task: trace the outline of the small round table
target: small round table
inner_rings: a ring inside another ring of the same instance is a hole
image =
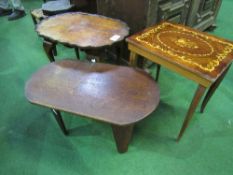
[[[49,1],[43,4],[42,3],[42,8],[43,14],[48,15],[46,16],[50,16],[63,13],[70,12],[73,10],[74,10],[75,6],[71,4],[70,3],[69,1],[65,0],[58,0],[54,1]]]
[[[129,33],[129,29],[126,23],[119,20],[97,15],[85,13],[76,12],[74,13],[67,13],[50,17],[44,20],[37,26],[36,30],[40,36],[44,37],[44,44],[43,42],[44,49],[50,61],[54,61],[54,56],[52,51],[56,43],[61,43],[67,46],[75,48],[77,56],[79,59],[78,49],[81,49],[87,52],[94,54],[99,53],[104,47],[110,46],[123,40]]]

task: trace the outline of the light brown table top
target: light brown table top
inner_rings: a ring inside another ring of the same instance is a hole
[[[123,66],[118,66],[100,63],[88,63],[75,60],[65,60],[48,64],[35,73],[26,84],[25,93],[28,100],[33,103],[63,111],[88,117],[94,119],[117,125],[125,125],[137,122],[149,115],[157,106],[159,102],[159,89],[154,80],[147,74],[141,70]]]
[[[82,48],[93,48],[106,46],[111,45],[116,42],[118,42],[122,40],[128,35],[129,31],[127,24],[119,20],[106,17],[98,15],[77,12],[75,13],[67,13],[54,16],[48,18],[44,20],[38,25],[36,29],[39,35],[45,38],[65,44]]]
[[[165,60],[170,63],[178,67],[180,67],[208,80],[214,82],[229,65],[233,58],[233,43],[229,41],[219,38],[209,34],[198,31],[182,25],[169,23],[170,22],[164,22],[158,25],[153,26],[142,31],[127,38],[129,45],[133,45],[140,49],[145,51]]]

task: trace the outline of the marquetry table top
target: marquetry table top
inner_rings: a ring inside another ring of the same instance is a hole
[[[143,31],[136,34],[126,39],[131,44],[137,46],[137,47],[164,59],[169,62],[206,78],[214,81],[228,66],[231,62],[233,57],[233,43],[205,33],[180,25],[167,22],[160,23],[161,24],[148,28]]]
[[[111,45],[114,43],[122,40],[128,35],[129,31],[127,24],[119,20],[106,17],[98,15],[91,14],[78,12],[74,12],[72,13],[66,13],[50,17],[44,20],[37,26],[36,30],[40,36],[49,39],[53,41],[58,42],[72,46],[75,46],[83,48],[89,48],[87,47],[93,48]]]

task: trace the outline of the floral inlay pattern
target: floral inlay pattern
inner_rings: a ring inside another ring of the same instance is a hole
[[[160,25],[147,31],[136,37],[137,41],[142,43],[165,54],[186,63],[197,67],[204,71],[210,72],[214,71],[217,66],[225,59],[227,55],[233,51],[233,44],[224,41],[208,35],[203,34],[203,33],[190,30],[181,26],[165,22]],[[216,42],[218,46],[214,46]]]
[[[185,47],[195,49],[199,48],[197,44],[196,43],[191,41],[191,40],[185,38],[181,38],[174,41],[178,46],[185,48]]]

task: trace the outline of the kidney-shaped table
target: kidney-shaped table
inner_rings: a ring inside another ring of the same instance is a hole
[[[146,117],[155,110],[159,102],[159,89],[156,83],[148,74],[141,70],[123,66],[117,66],[108,64],[96,63],[87,63],[75,60],[64,60],[62,61],[54,62],[47,65],[34,74],[26,84],[25,93],[28,100],[32,103],[44,106],[52,109],[53,113],[65,135],[68,134],[61,116],[59,110],[87,117],[96,120],[111,124],[114,136],[117,146],[119,152],[123,152],[127,151],[128,145],[133,129],[133,125]]]

